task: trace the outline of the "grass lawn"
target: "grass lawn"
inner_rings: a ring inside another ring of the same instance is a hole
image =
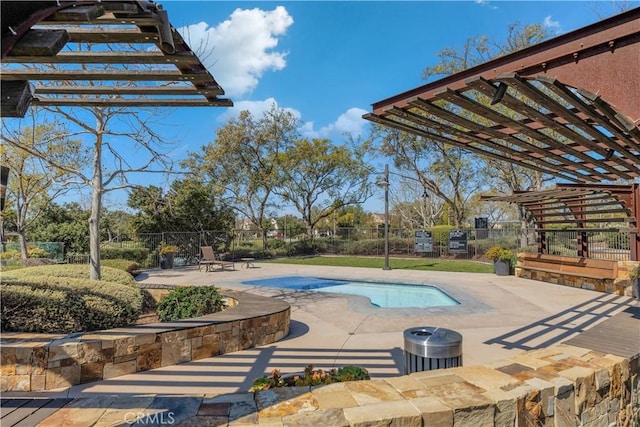
[[[416,259],[400,258],[390,258],[389,263],[391,269],[422,270],[431,271],[465,272],[480,273],[493,273],[494,269],[493,265],[474,261],[458,260],[445,260],[420,258]],[[290,258],[277,259],[268,262],[287,264],[331,266],[361,267],[374,268],[383,268],[384,264],[384,258],[345,256],[314,256],[312,257]]]

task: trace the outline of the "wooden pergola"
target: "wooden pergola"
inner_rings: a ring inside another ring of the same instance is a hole
[[[572,189],[571,196],[580,200],[578,204],[587,204],[592,191],[605,191],[600,184],[638,181],[640,175],[640,7],[585,27],[375,103],[372,113],[364,115],[365,119],[429,139],[461,147],[481,155],[508,162],[554,176],[561,181],[577,184],[580,189]],[[623,209],[631,233],[632,259],[637,261],[640,248],[638,221],[640,214],[640,190],[637,185],[629,185],[626,205],[610,209]],[[515,194],[512,200],[518,203],[537,203],[542,206],[537,218],[538,224],[544,224],[545,209],[550,207],[546,198],[565,197],[566,187],[559,193],[540,193],[535,196]],[[584,221],[578,221],[576,228],[582,228]],[[578,220],[584,212],[576,211]]]
[[[625,230],[632,232],[638,228],[638,215],[640,211],[639,184],[623,185],[604,185],[558,184],[556,188],[548,190],[519,192],[505,196],[486,196],[482,200],[516,203],[527,211],[532,217],[537,235],[538,254],[548,254],[547,233],[551,231],[550,227],[558,226],[562,232],[577,232],[577,257],[590,257],[588,236],[590,232],[618,232]],[[637,246],[631,246],[631,260],[638,260]],[[618,225],[612,228],[612,224]]]
[[[158,4],[151,1],[43,1],[31,2],[2,0],[1,4],[2,34],[2,71],[0,75],[2,94],[1,117],[23,117],[29,105],[62,106],[233,106],[231,100],[219,97],[225,92],[169,21],[167,12]]]

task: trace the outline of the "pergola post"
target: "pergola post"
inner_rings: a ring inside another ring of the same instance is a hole
[[[640,188],[640,184],[632,184],[632,191],[630,192],[628,205],[631,207],[632,212],[632,216],[636,218],[635,231],[630,231],[630,259],[633,261],[640,261]]]
[[[586,230],[587,224],[587,219],[584,213],[584,199],[580,199],[577,205],[569,205],[569,210],[573,213],[576,220],[576,225],[580,231],[578,231],[577,236],[576,248],[577,256],[587,258],[589,257],[589,248],[588,235]]]

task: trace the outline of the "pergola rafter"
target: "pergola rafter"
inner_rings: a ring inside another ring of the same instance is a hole
[[[545,198],[554,198],[555,194],[542,192],[543,196],[515,194],[518,203],[537,215],[536,222],[541,229],[546,225],[575,223],[578,231],[588,222],[605,223],[606,219],[594,219],[587,209],[598,209],[601,215],[621,215],[621,221],[631,231],[631,260],[637,260],[640,252],[640,236],[638,229],[640,194],[637,184],[622,192],[617,192],[611,202],[601,206],[604,190],[598,186],[604,183],[637,182],[640,178],[640,81],[640,7],[578,30],[546,41],[375,103],[371,113],[364,115],[365,119],[428,139],[461,147],[478,154],[538,171],[581,187],[561,190],[562,201],[545,202]],[[591,200],[590,186],[599,188],[596,201]],[[555,208],[557,203],[564,204],[563,218]],[[570,194],[576,198],[576,206],[564,198]],[[530,206],[527,197],[533,200]]]
[[[148,1],[115,0],[111,1],[42,1],[36,2],[2,1],[2,71],[0,78],[2,85],[2,117],[22,117],[30,104],[50,106],[233,106],[231,100],[219,97],[225,92],[169,21],[167,13],[159,4]]]

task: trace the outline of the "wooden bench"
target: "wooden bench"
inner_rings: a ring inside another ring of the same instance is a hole
[[[519,253],[516,268],[524,270],[530,270],[569,276],[582,277],[592,279],[606,279],[615,280],[618,276],[618,265],[616,261],[602,260],[588,258],[543,254]]]

